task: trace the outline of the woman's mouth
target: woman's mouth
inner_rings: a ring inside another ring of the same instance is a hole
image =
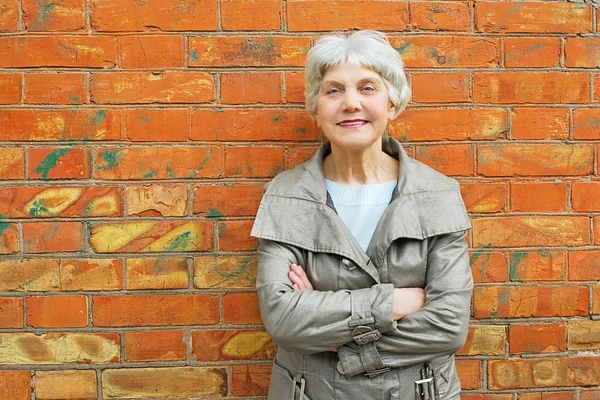
[[[356,127],[364,125],[369,122],[368,121],[360,119],[355,119],[357,120],[345,120],[337,124],[340,126],[345,127]]]

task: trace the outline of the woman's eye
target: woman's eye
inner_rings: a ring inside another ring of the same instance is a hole
[[[339,90],[335,88],[332,88],[328,90],[327,93],[328,94],[335,94],[339,93]]]
[[[361,89],[364,91],[373,91],[376,89],[372,86],[366,86]]]

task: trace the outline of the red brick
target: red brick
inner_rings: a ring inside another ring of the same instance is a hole
[[[591,314],[598,315],[600,315],[600,285],[596,285],[592,287],[592,297],[593,301],[592,310]]]
[[[136,142],[160,142],[187,141],[188,135],[187,110],[183,109],[146,109],[144,110],[126,110],[125,115],[126,137],[130,140]]]
[[[23,243],[23,251],[26,253],[51,253],[65,251],[65,252],[82,250],[83,242],[83,232],[81,222],[38,222],[34,223],[22,223]]]
[[[245,147],[240,146],[236,147],[229,147],[226,149],[225,162],[225,174],[229,177],[273,177],[283,170],[284,162],[284,149],[280,147]]]
[[[571,357],[569,358],[550,358],[528,359],[493,360],[488,361],[488,387],[493,390],[506,390],[524,388],[532,388],[565,387],[599,385],[600,381],[600,357]]]
[[[530,67],[558,67],[559,65],[561,50],[560,38],[531,38],[519,37],[517,38],[506,38],[504,42],[505,48],[505,66],[509,68]]]
[[[91,5],[91,24],[93,29],[97,31],[146,31],[150,30],[173,31],[214,31],[217,27],[217,0],[195,0],[182,3],[177,0],[149,0],[142,2],[134,0],[104,1],[100,0],[92,0]]]
[[[3,222],[0,222],[0,254],[13,254],[19,252],[19,237],[18,228],[16,224],[11,224]]]
[[[390,38],[390,42],[401,55],[406,66],[410,68],[493,68],[499,65],[501,56],[499,39],[458,36],[452,37],[447,35],[439,36],[403,36]]]
[[[0,74],[0,104],[19,104],[21,99],[21,74],[10,73],[6,74]],[[2,16],[0,13],[0,18]]]
[[[525,3],[515,2],[478,2],[475,7],[476,30],[480,32],[501,33],[590,33],[592,29],[592,11],[590,6],[570,3],[551,3],[535,1]]]
[[[600,321],[594,320],[572,320],[568,322],[568,341],[567,346],[569,351],[578,350],[582,350],[587,351],[600,349],[600,335],[598,334],[600,331]]]
[[[31,400],[31,379],[29,370],[0,370],[0,398],[10,400]]]
[[[282,0],[221,0],[220,6],[221,14],[221,24],[224,30],[229,31],[241,31],[245,30],[254,31],[280,30],[282,14]]]
[[[146,185],[144,186],[128,186],[125,199],[127,206],[127,211],[128,215],[148,216],[186,216],[188,213],[188,188],[183,185]]]
[[[460,355],[504,355],[507,341],[506,332],[506,328],[503,326],[491,325],[470,325],[467,338],[465,345],[457,354]]]
[[[565,50],[565,67],[582,68],[596,68],[600,67],[600,38],[584,38],[570,37],[566,39]]]
[[[188,287],[188,275],[187,260],[184,258],[173,258],[162,257],[158,258],[129,258],[126,260],[127,290],[146,289],[184,289]]]
[[[256,256],[205,256],[194,259],[194,287],[200,289],[228,288],[247,289],[254,289],[256,281],[258,261]]]
[[[236,360],[266,360],[274,358],[276,346],[267,333],[263,331],[249,330],[208,330],[206,331],[197,331],[192,333],[192,350],[195,360],[203,361]]]
[[[443,2],[434,2],[430,3],[424,2],[414,2],[410,4],[411,23],[412,29],[424,30],[447,31],[465,31],[469,30],[470,15],[468,3],[447,1]]]
[[[44,259],[32,259],[20,258],[18,259],[4,259],[0,260],[0,291],[55,291],[60,290],[60,277],[59,264],[60,260]]]
[[[408,22],[408,2],[393,2],[374,0],[341,0],[334,2],[323,2],[307,0],[294,0],[287,3],[287,23],[289,31],[319,31],[355,29],[402,30],[406,29]]]
[[[573,112],[573,138],[581,140],[600,140],[600,109],[575,109]]]
[[[29,178],[46,180],[51,179],[84,179],[90,177],[91,171],[89,161],[89,156],[87,148],[77,147],[67,147],[55,148],[32,148],[28,149],[29,168]]]
[[[197,110],[193,112],[192,117],[191,140],[244,141],[262,141],[266,140],[277,141],[315,141],[318,137],[318,132],[315,124],[305,111],[291,110],[244,110],[233,109],[229,110]]]
[[[456,369],[463,389],[479,389],[481,385],[481,360],[461,359],[456,361]]]
[[[60,259],[59,271],[60,281],[60,289],[63,291],[79,291],[83,290],[88,291],[115,290],[120,290],[122,287],[122,264],[120,260],[116,259],[90,259],[78,260]]]
[[[233,366],[231,374],[232,376],[232,383],[231,390],[233,395],[238,396],[266,396],[268,391],[270,380],[272,366],[250,365],[248,366],[244,366]]]
[[[0,109],[0,140],[9,141],[58,141],[67,140],[121,140],[121,111],[117,110],[93,109],[30,110],[20,110]]]
[[[183,51],[183,38],[180,36],[166,35],[138,35],[134,36],[123,36],[119,37],[120,64],[121,68],[128,69],[165,68],[172,68],[183,67],[184,60]]]
[[[112,68],[116,65],[117,45],[116,37],[62,36],[56,36],[32,36],[18,37],[12,36],[0,37],[0,53],[4,55],[0,60],[0,68],[55,67]]]
[[[24,74],[24,102],[31,104],[39,103],[40,104],[82,104],[88,101],[84,82],[85,78],[84,74],[66,73],[48,73],[44,74]]]
[[[25,30],[30,32],[35,31],[75,31],[82,30],[85,25],[84,9],[85,5],[83,0],[62,0],[59,2],[32,0],[22,0],[23,20],[25,24]]]
[[[600,75],[596,74],[594,75],[593,76],[593,101],[596,102],[600,102]]]
[[[225,216],[255,216],[264,191],[263,184],[245,183],[231,183],[229,184],[217,184],[194,186],[194,192],[193,211],[195,215],[200,214],[210,218],[219,218]],[[236,201],[231,201],[231,199],[236,199]]]
[[[444,103],[461,102],[470,102],[469,74],[463,73],[414,73],[412,76],[412,87],[413,101],[421,103],[440,102]],[[416,4],[427,4],[425,3],[413,3]],[[404,118],[404,113],[401,118]]]
[[[460,400],[512,400],[513,398],[511,394],[472,394],[463,392],[460,396]]]
[[[542,182],[522,183],[510,182],[510,205],[511,211],[522,212],[558,212],[565,211],[566,206],[567,186],[565,183]],[[543,192],[543,196],[538,195]]]
[[[572,206],[575,211],[582,212],[600,212],[600,181],[596,182],[573,182],[571,194],[572,200]]]
[[[23,298],[11,297],[0,297],[0,329],[14,329],[23,328],[24,324],[23,317]]]
[[[90,83],[90,90],[93,102],[97,104],[152,103],[199,103],[210,102],[215,99],[214,79],[211,74],[203,72],[188,72],[162,71],[158,73],[152,72],[130,72],[108,73],[97,73],[92,75]]]
[[[564,352],[566,349],[566,331],[564,323],[540,324],[520,324],[516,323],[510,325],[509,332],[509,338],[510,354],[524,354],[543,353]]]
[[[513,104],[552,103],[556,104],[579,103],[588,103],[590,94],[589,81],[589,74],[581,72],[500,72],[496,73],[473,73],[473,98],[476,103],[507,104]]]
[[[560,281],[565,279],[566,273],[566,256],[564,252],[550,251],[546,250],[528,251],[515,252],[511,254],[510,273],[510,280],[514,282],[529,281],[537,282],[544,281]]]
[[[289,103],[304,103],[305,99],[304,93],[305,85],[305,79],[304,72],[284,72],[285,92],[285,101]]]
[[[29,296],[27,299],[27,325],[38,328],[86,327],[88,323],[88,302],[86,296]]]
[[[270,37],[254,36],[235,37],[231,36],[223,37],[189,37],[189,66],[224,66],[229,67],[242,66],[265,67],[288,66],[303,66],[310,44],[310,37]]]
[[[484,286],[486,287],[475,287],[473,300],[474,318],[510,318],[583,316],[588,314],[588,288],[576,286],[542,286],[538,287],[526,286]]]
[[[512,116],[512,123],[511,136],[515,139],[567,139],[569,135],[569,112],[567,109],[553,108],[522,108],[518,107],[513,109]]]
[[[600,280],[600,250],[594,250],[592,251],[570,251],[568,255],[569,270],[568,277],[569,280],[577,281]]]
[[[254,104],[258,103],[267,104],[276,104],[281,102],[281,73],[229,73],[221,75],[221,104]]]
[[[142,148],[130,147],[107,147],[97,148],[95,152],[95,176],[99,179],[143,179],[147,180],[158,179],[190,179],[202,177],[218,177],[221,172],[221,148],[216,146],[185,147],[163,146],[155,146]]]
[[[574,400],[574,392],[542,392],[544,393],[540,393],[518,394],[518,400]]]
[[[416,159],[426,164],[444,174],[449,175],[460,175],[464,176],[473,175],[474,166],[473,155],[473,146],[466,144],[458,144],[456,145],[443,145],[417,146],[416,151]]]
[[[584,390],[580,391],[580,400],[597,400],[600,396],[600,390]]]
[[[0,32],[5,31],[16,31],[19,17],[18,12],[18,2],[15,0],[9,0],[3,1],[0,5]]]
[[[495,252],[486,252],[479,250],[471,252],[470,261],[473,278],[476,283],[483,282],[506,282],[508,279],[508,271],[506,259],[503,253]]]
[[[259,246],[256,238],[249,236],[254,222],[253,220],[238,220],[236,221],[219,222],[218,226],[219,238],[219,251],[231,251],[254,250]]]
[[[256,293],[236,293],[234,294],[227,294],[223,296],[223,322],[234,324],[262,324],[258,302],[258,297]]]
[[[524,217],[498,217],[478,218],[472,219],[473,227],[473,247],[484,247],[488,246],[499,247],[534,247],[541,246],[545,247],[560,246],[581,246],[590,244],[589,217],[554,216],[526,216]]]
[[[288,148],[285,158],[285,168],[290,169],[302,163],[303,162],[307,161],[313,157],[318,147],[312,146],[308,147],[292,147]]]
[[[36,371],[35,376],[35,383],[34,381],[36,399],[43,400],[54,400],[58,399],[65,400],[94,400],[98,398],[97,387],[97,378],[95,370],[60,370],[58,371]]]
[[[161,361],[182,360],[186,360],[186,345],[183,340],[181,330],[160,330],[158,331],[148,331],[124,332],[125,360],[130,361]]]
[[[595,217],[593,220],[593,226],[594,244],[596,245],[600,245],[600,219],[599,217]]]
[[[505,207],[505,200],[507,195],[506,190],[506,185],[503,183],[479,182],[461,182],[460,186],[463,199],[468,210],[466,211],[480,213],[488,213],[504,211]]]
[[[584,145],[558,144],[523,144],[521,145],[484,145],[478,146],[478,158],[477,172],[482,175],[499,177],[516,176],[543,176],[554,175],[558,176],[579,175],[590,175],[593,170],[593,147]]]
[[[20,148],[0,148],[0,179],[4,180],[21,179],[25,178],[25,162],[24,149]]]
[[[209,295],[181,295],[114,296],[95,296],[93,300],[92,317],[93,325],[97,327],[104,326],[146,326],[214,324],[219,322],[219,298]]]

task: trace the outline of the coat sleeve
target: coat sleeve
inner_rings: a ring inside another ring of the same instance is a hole
[[[422,309],[397,321],[395,328],[385,333],[381,339],[375,343],[384,364],[390,367],[403,367],[430,361],[438,357],[456,353],[465,343],[468,331],[473,282],[469,263],[467,245],[465,241],[466,231],[442,235],[432,238],[428,255],[425,290],[426,302]],[[356,346],[351,343],[338,349],[339,356],[344,369],[358,365],[359,354]],[[352,374],[363,372],[354,368]]]
[[[313,353],[333,350],[347,343],[356,341],[359,334],[363,339],[371,337],[364,327],[372,330],[371,335],[379,335],[392,330],[395,324],[392,318],[393,284],[378,284],[368,288],[353,290],[327,291],[295,291],[288,277],[291,263],[304,265],[303,251],[293,246],[265,239],[260,239],[258,272],[256,285],[258,294],[261,316],[267,331],[273,340],[285,350],[304,353]]]

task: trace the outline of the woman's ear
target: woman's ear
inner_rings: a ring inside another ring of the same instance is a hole
[[[396,115],[396,105],[392,102],[390,100],[389,104],[388,113],[388,119],[391,120],[395,119]]]

